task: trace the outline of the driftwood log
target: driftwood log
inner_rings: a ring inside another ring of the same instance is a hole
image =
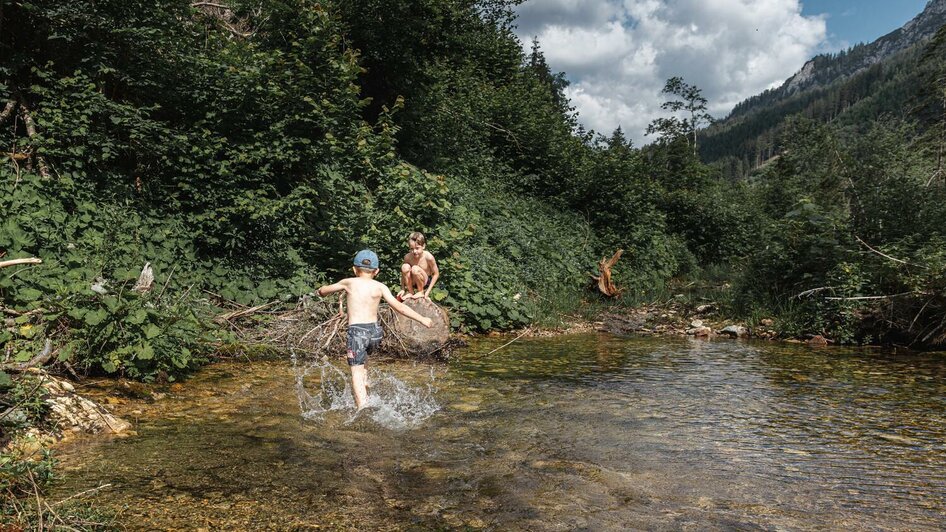
[[[620,295],[622,290],[615,285],[611,277],[611,270],[619,259],[623,253],[623,249],[619,249],[609,258],[604,258],[598,263],[600,275],[594,275],[590,276],[597,282],[598,290],[607,297],[615,297]]]
[[[449,342],[450,328],[449,317],[445,309],[427,299],[409,299],[403,303],[422,316],[431,318],[433,324],[429,328],[386,307],[381,310],[381,318],[385,329],[386,343],[388,339],[392,340],[400,350],[411,356],[430,356],[440,351]]]

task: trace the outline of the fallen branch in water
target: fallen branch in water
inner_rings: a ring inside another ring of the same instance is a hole
[[[98,487],[89,489],[75,494],[68,497],[60,501],[52,503],[52,507],[58,506],[72,499],[76,498],[98,491],[112,486],[111,482]]]
[[[487,353],[487,356],[492,354],[510,345],[532,330],[527,327],[521,334],[512,340],[501,346]]]

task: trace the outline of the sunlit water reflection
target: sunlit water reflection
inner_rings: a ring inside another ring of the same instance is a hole
[[[119,509],[129,527],[296,528],[376,529],[493,528],[498,530],[731,529],[941,529],[946,508],[946,357],[937,354],[901,355],[862,350],[821,349],[793,346],[582,335],[518,341],[488,356],[508,339],[479,339],[446,364],[388,363],[371,367],[375,408],[353,417],[344,363],[235,363],[210,366],[176,392],[152,405],[120,405],[118,413],[137,420],[139,436],[120,440],[70,444],[61,451],[66,478],[53,495],[61,497],[105,483],[114,485],[98,498],[101,504]]]

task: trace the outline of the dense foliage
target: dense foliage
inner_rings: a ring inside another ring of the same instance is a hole
[[[383,261],[382,280],[394,284],[408,232],[423,230],[446,275],[433,298],[452,307],[455,326],[473,329],[505,328],[531,322],[543,295],[584,284],[596,256],[617,245],[661,246],[661,236],[648,234],[648,222],[663,224],[660,214],[642,212],[616,221],[588,219],[584,199],[599,196],[585,169],[599,168],[614,150],[597,146],[588,135],[575,135],[575,119],[562,94],[563,77],[551,74],[538,49],[526,57],[509,29],[510,9],[505,2],[341,3],[307,1],[200,3],[163,1],[4,3],[0,44],[0,102],[13,108],[0,125],[4,145],[13,147],[0,170],[2,178],[0,248],[4,260],[39,256],[44,264],[5,271],[0,281],[1,302],[11,320],[0,335],[7,360],[24,361],[40,351],[46,338],[55,338],[55,357],[73,367],[141,378],[171,378],[197,364],[228,336],[210,321],[215,304],[225,300],[248,305],[276,299],[291,300],[325,280],[346,275],[352,253],[365,246],[377,249]],[[154,267],[154,290],[143,294],[131,289],[145,262]],[[661,264],[642,272],[642,280],[665,280],[673,271]],[[624,186],[627,209],[641,203],[637,191]],[[636,165],[629,150],[623,167]],[[630,241],[624,229],[638,227]],[[417,17],[418,5],[432,16]]]
[[[352,253],[366,246],[379,251],[383,280],[396,285],[407,233],[423,230],[444,274],[432,297],[451,308],[454,327],[469,330],[516,327],[536,320],[584,287],[597,258],[626,249],[615,277],[633,299],[664,287],[670,279],[726,265],[735,284],[734,310],[749,313],[805,306],[807,330],[833,331],[869,317],[873,300],[823,299],[911,293],[918,297],[890,300],[911,313],[918,301],[931,321],[937,314],[941,177],[927,180],[942,159],[942,36],[924,50],[912,50],[826,91],[847,96],[831,127],[793,119],[778,127],[764,157],[782,155],[749,181],[733,182],[699,160],[719,137],[698,132],[707,105],[699,90],[676,77],[668,81],[665,109],[683,114],[651,125],[658,141],[638,150],[618,130],[606,136],[582,130],[565,95],[566,78],[550,70],[537,43],[526,53],[512,32],[512,2],[499,0],[316,2],[312,0],[227,1],[4,1],[0,21],[0,138],[9,149],[0,165],[0,260],[39,256],[44,264],[3,270],[0,299],[7,320],[0,336],[7,362],[30,359],[52,338],[55,358],[77,371],[100,371],[144,379],[174,378],[203,361],[229,337],[211,319],[224,300],[246,305],[297,298],[321,282],[347,275]],[[814,115],[821,99],[784,103],[778,113]],[[916,118],[871,126],[879,114],[910,106]],[[131,289],[146,262],[157,279],[148,293]],[[896,212],[894,200],[920,206],[912,219]],[[820,299],[791,299],[813,288]],[[888,329],[902,329],[899,318],[886,320]],[[883,106],[869,103],[883,93]]]

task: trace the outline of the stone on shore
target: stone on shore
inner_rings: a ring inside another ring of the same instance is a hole
[[[712,335],[712,330],[710,327],[702,326],[694,327],[687,330],[686,333],[688,335],[698,337],[708,337]]]
[[[747,328],[740,325],[729,325],[719,331],[719,334],[726,335],[735,338],[742,338],[748,335],[748,331]]]

